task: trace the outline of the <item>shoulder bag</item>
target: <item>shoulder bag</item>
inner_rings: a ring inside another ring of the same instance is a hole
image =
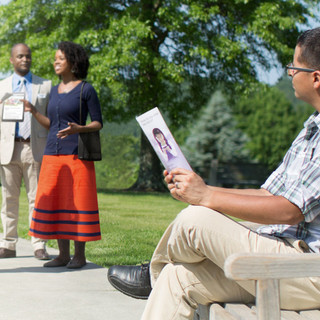
[[[80,160],[95,161],[99,161],[102,159],[101,150],[100,135],[99,131],[95,131],[91,132],[83,132],[79,133],[78,140],[78,157]],[[84,124],[82,121],[82,97],[83,87],[85,83],[85,80],[82,84],[80,94],[80,115],[79,119],[80,125],[84,125],[86,121],[86,119],[84,119]]]

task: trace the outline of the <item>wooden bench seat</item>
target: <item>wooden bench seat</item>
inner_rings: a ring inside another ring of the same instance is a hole
[[[230,303],[221,305],[217,303],[215,303],[209,306],[205,306],[201,305],[197,311],[194,320],[252,320],[257,320],[256,307],[253,305],[248,305],[236,303]],[[320,310],[293,311],[281,310],[280,315],[280,320],[320,320]]]
[[[256,254],[240,253],[231,255],[226,261],[224,268],[225,273],[228,278],[235,280],[256,280],[256,305],[247,305],[239,303],[229,303],[222,305],[215,303],[209,306],[200,306],[196,312],[194,320],[255,320],[316,320],[320,320],[320,310],[290,311],[284,310],[280,310],[279,289],[279,280],[285,278],[310,277],[320,277],[320,255],[313,253],[306,253],[298,256],[289,254]]]

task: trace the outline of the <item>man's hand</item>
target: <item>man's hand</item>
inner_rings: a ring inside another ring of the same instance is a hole
[[[200,176],[191,171],[184,169],[178,168],[174,168],[169,174],[167,170],[164,171],[165,180],[172,195],[175,199],[194,205],[202,205],[204,199],[209,196],[212,192]]]

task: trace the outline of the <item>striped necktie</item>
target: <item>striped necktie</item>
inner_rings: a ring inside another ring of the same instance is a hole
[[[31,125],[30,112],[24,112],[24,121],[19,123],[19,135],[25,139],[29,138],[31,133]],[[24,92],[25,94],[25,100],[28,100],[28,96],[26,88],[26,80],[24,79],[22,80],[21,81],[20,92]]]

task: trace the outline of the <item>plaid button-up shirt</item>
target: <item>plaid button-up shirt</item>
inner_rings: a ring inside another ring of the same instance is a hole
[[[280,166],[275,170],[261,187],[267,190],[272,194],[284,197],[294,204],[299,207],[304,217],[304,221],[296,225],[274,225],[264,226],[258,229],[259,233],[269,234],[281,237],[286,237],[304,240],[314,252],[320,252],[320,129],[320,114],[316,111],[305,123],[304,128],[299,134],[292,144],[285,156]]]

